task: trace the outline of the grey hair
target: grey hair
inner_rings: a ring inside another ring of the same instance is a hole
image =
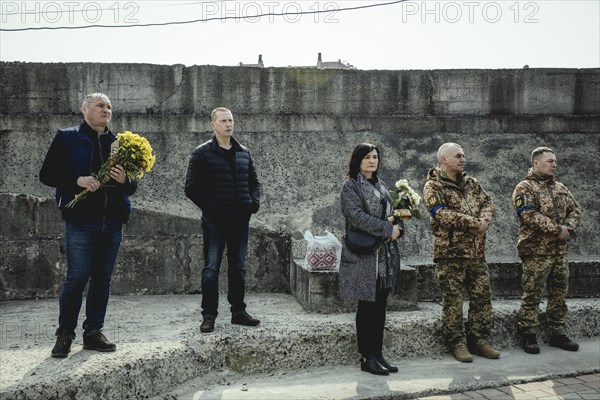
[[[441,145],[438,150],[437,155],[438,162],[442,162],[441,161],[442,156],[446,154],[450,147],[456,147],[462,149],[462,147],[458,144],[450,142],[448,142]]]
[[[220,112],[227,112],[231,113],[232,112],[228,109],[224,107],[216,107],[211,113],[211,122],[214,121],[215,121],[217,113]]]
[[[110,100],[107,95],[97,92],[99,93],[92,93],[85,96],[83,100],[82,105],[88,104],[96,100],[97,99],[101,99],[106,100],[110,103]]]

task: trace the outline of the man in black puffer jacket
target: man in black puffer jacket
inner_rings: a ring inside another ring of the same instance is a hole
[[[202,219],[204,264],[201,283],[202,293],[202,309],[203,321],[201,325],[201,332],[213,332],[218,306],[218,277],[225,245],[227,245],[228,273],[228,300],[231,306],[232,323],[256,327],[260,321],[251,317],[246,311],[245,296],[245,260],[247,252],[250,216],[258,211],[260,203],[260,186],[250,152],[247,148],[238,143],[233,137],[234,120],[230,110],[220,107],[211,112],[211,124],[214,134],[212,139],[195,148],[190,159],[186,176],[185,193],[202,211]]]

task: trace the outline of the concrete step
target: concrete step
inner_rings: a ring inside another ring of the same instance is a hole
[[[49,358],[58,310],[57,300],[0,302],[0,399],[106,399],[141,398],[162,393],[193,378],[202,377],[207,385],[220,382],[228,371],[244,375],[355,365],[357,360],[354,313],[322,314],[305,312],[291,294],[252,294],[247,296],[248,311],[263,322],[255,328],[230,325],[227,302],[222,301],[215,331],[209,334],[200,334],[200,295],[132,296],[111,296],[105,333],[118,344],[118,352],[106,354],[81,350],[80,336],[74,343],[70,357],[62,360]],[[447,354],[441,339],[439,322],[441,307],[434,303],[419,303],[416,311],[389,312],[384,346],[389,359],[402,360],[410,358],[444,358]],[[600,303],[596,300],[570,299],[568,305],[570,310],[568,321],[569,335],[581,339],[600,336]],[[494,325],[491,341],[502,351],[516,347],[515,319],[519,301],[494,301]]]
[[[464,392],[506,387],[512,385],[600,372],[600,341],[596,339],[580,341],[580,351],[573,353],[542,345],[542,354],[531,356],[518,349],[504,349],[500,360],[492,360],[476,357],[473,363],[467,364],[458,362],[448,355],[434,358],[403,358],[395,360],[400,372],[382,377],[361,372],[357,362],[352,366],[340,366],[277,372],[247,376],[238,374],[230,370],[212,374],[210,380],[205,376],[194,379],[175,389],[154,397],[150,400],[186,400],[273,399],[321,400],[330,399],[414,399],[426,396],[450,394],[453,399],[471,399],[469,395],[455,395]],[[539,390],[526,393],[516,388],[507,393],[496,390],[488,390],[490,398],[529,399],[540,398],[559,399],[564,392],[561,387],[544,386],[540,383]],[[600,383],[596,382],[579,389],[585,392],[595,391],[595,397],[600,391]],[[580,398],[598,398],[594,397],[575,397]]]

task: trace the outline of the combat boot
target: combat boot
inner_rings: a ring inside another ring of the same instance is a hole
[[[476,339],[473,344],[469,345],[469,351],[473,354],[481,356],[485,358],[492,359],[496,359],[500,358],[500,353],[491,346],[486,340],[480,339]]]
[[[521,338],[521,343],[522,347],[526,353],[533,354],[538,354],[540,353],[540,349],[538,343],[537,344],[537,339],[535,334],[523,334]]]
[[[454,345],[452,352],[453,355],[458,361],[463,362],[472,362],[473,358],[468,349],[466,344],[461,341]]]
[[[565,335],[555,335],[550,337],[549,344],[550,346],[559,348],[570,351],[578,351],[579,345],[571,340]]]

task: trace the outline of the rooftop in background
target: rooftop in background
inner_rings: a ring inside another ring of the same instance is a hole
[[[255,67],[264,68],[264,65],[262,55],[259,55],[258,63],[256,64],[245,64],[241,62],[237,65],[239,66],[244,67]]]
[[[318,58],[316,66],[287,66],[290,67],[315,68],[320,69],[344,69],[348,70],[357,68],[350,64],[349,62],[338,59],[338,61],[322,61],[322,53],[318,53]],[[241,62],[237,66],[244,67],[253,67],[264,68],[264,64],[262,55],[259,55],[258,62],[257,64],[245,64]]]

